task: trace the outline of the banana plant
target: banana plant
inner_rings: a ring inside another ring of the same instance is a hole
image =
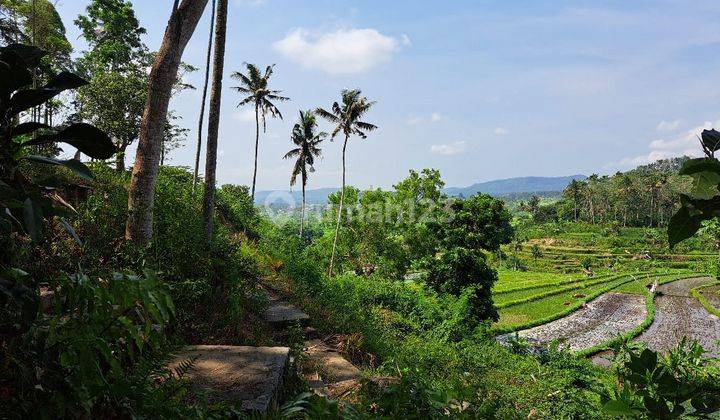
[[[700,134],[699,139],[705,157],[687,160],[680,170],[679,175],[688,177],[692,182],[689,189],[681,195],[680,207],[671,219],[668,228],[668,239],[671,247],[682,241],[691,237],[702,227],[702,223],[720,216],[720,161],[714,156],[720,149],[720,132],[712,128],[712,130],[705,130]]]
[[[116,153],[116,148],[105,133],[92,125],[81,123],[73,123],[55,127],[38,122],[27,120],[27,111],[42,105],[66,91],[76,89],[87,84],[87,81],[70,72],[62,72],[52,77],[43,86],[33,87],[33,73],[46,53],[36,47],[22,44],[14,44],[0,48],[0,232],[18,231],[29,236],[35,241],[39,241],[42,237],[45,220],[55,216],[64,216],[70,207],[54,190],[59,182],[51,177],[41,180],[31,179],[18,169],[23,160],[45,165],[66,167],[82,178],[92,179],[92,174],[88,167],[75,158],[67,160],[31,154],[32,146],[44,146],[59,143],[69,144],[88,156],[101,160],[108,159]],[[60,223],[76,237],[63,218]]]

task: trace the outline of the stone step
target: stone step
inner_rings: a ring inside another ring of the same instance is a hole
[[[309,320],[309,316],[304,312],[295,306],[289,303],[284,301],[277,295],[270,293],[269,296],[269,306],[264,315],[264,319],[271,324],[278,326],[290,324],[297,322],[305,325]]]
[[[223,401],[233,405],[238,404],[245,410],[264,413],[272,408],[276,408],[289,364],[290,349],[286,347],[264,347],[209,345],[188,346],[175,354],[168,367],[174,371],[183,361],[194,360],[194,364],[184,377],[190,381],[193,392],[198,393],[209,392],[208,398],[211,403]]]
[[[308,357],[309,365],[315,367],[319,375],[324,383],[329,385],[350,380],[358,380],[361,376],[360,370],[347,360],[339,353],[330,348],[322,341],[317,339],[305,341],[305,352]]]

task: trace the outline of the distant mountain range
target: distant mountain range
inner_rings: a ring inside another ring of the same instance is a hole
[[[524,193],[553,192],[562,192],[572,180],[585,180],[587,177],[583,175],[571,175],[573,176],[551,177],[521,177],[489,181],[475,184],[463,188],[453,187],[445,188],[444,192],[449,195],[454,196],[463,196],[468,197],[480,192],[499,197]]]
[[[583,180],[587,177],[583,175],[573,175],[558,177],[520,177],[476,183],[467,187],[449,187],[444,189],[445,193],[452,196],[461,196],[468,197],[480,192],[502,198],[518,198],[528,196],[534,193],[541,193],[546,196],[561,192],[573,180]],[[292,204],[299,204],[302,196],[301,191],[275,190],[256,192],[255,203],[262,205],[270,205],[283,207]],[[308,204],[325,204],[329,195],[339,190],[339,188],[306,189],[306,200]]]

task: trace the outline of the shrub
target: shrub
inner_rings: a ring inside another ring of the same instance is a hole
[[[448,293],[458,296],[470,287],[473,291],[470,300],[471,311],[469,315],[476,321],[487,320],[498,320],[498,315],[492,301],[491,288],[497,280],[497,273],[486,264],[485,257],[481,252],[462,248],[454,248],[430,263],[427,283],[436,290],[442,293]]]
[[[174,314],[174,306],[167,291],[151,271],[142,276],[117,273],[107,278],[91,278],[82,274],[61,277],[58,282],[46,286],[42,312],[39,299],[17,307],[17,300],[0,294],[0,304],[8,317],[2,319],[0,346],[10,356],[0,374],[0,386],[3,409],[20,417],[89,417],[104,416],[117,417],[132,411],[150,413],[172,412],[181,408],[177,396],[170,392],[180,390],[174,382],[158,387],[156,381],[161,376],[170,379],[162,367],[166,344],[162,332]],[[19,272],[19,278],[1,281],[27,282],[28,277]]]

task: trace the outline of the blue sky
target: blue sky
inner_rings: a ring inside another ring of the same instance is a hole
[[[280,105],[285,121],[269,120],[267,133],[261,138],[258,189],[287,189],[291,163],[280,158],[290,147],[289,133],[299,110],[331,105],[342,89],[358,87],[377,104],[366,118],[381,127],[366,140],[353,138],[349,144],[348,183],[362,187],[388,187],[404,177],[409,169],[438,168],[449,186],[464,186],[480,181],[517,176],[609,173],[658,159],[696,151],[695,135],[701,128],[720,127],[720,2],[699,0],[609,1],[557,1],[283,0],[231,0],[225,75],[241,68],[243,62],[277,65],[272,84],[293,100]],[[228,88],[235,83],[226,76],[223,97],[218,175],[221,183],[249,184],[252,174],[254,124],[248,110],[235,108],[239,96]],[[158,49],[173,1],[134,0],[135,10],[147,33],[146,42],[150,49]],[[339,186],[341,141],[324,144],[324,158],[317,164],[309,188]],[[184,55],[184,62],[203,67],[209,19],[209,8]],[[185,92],[172,103],[188,128],[196,127],[200,92]],[[83,49],[72,21],[83,11],[88,1],[60,0],[58,7],[77,50]],[[172,154],[171,164],[192,166],[196,133],[193,128],[186,147]],[[187,78],[198,87],[202,85],[202,71]]]

